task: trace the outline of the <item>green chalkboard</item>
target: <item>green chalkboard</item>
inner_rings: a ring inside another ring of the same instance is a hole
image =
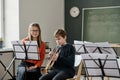
[[[82,25],[83,31],[82,30],[83,34],[82,37],[84,41],[100,42],[109,41],[107,42],[114,43],[120,43],[120,7],[104,7],[100,8],[84,8],[83,11],[83,27]]]

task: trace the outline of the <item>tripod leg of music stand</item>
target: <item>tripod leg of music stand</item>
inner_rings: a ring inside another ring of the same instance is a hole
[[[6,69],[6,67],[1,60],[0,62],[4,68],[5,72],[7,70],[8,74],[13,78],[12,74]]]
[[[12,65],[15,59],[15,57],[14,57],[7,68],[6,69],[6,70],[3,74],[0,80],[3,80],[9,69]],[[13,79],[13,76],[12,77]]]

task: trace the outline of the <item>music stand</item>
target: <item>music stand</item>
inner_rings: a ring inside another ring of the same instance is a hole
[[[39,54],[40,55],[38,51],[39,51],[38,48],[38,46],[37,41],[25,41],[24,43],[21,41],[12,41],[13,46],[13,50],[15,57],[15,59],[22,60],[40,60]],[[25,75],[27,70],[25,67]],[[25,78],[26,78],[26,77],[25,76]]]
[[[105,53],[108,54],[106,53],[117,56],[117,54],[114,49],[110,46],[110,43],[106,42],[98,42],[93,44],[97,45],[97,48],[95,49],[98,49],[100,53]],[[92,51],[95,52],[96,52],[96,50]]]
[[[16,59],[27,60],[29,59],[34,60],[40,60],[39,54],[38,50],[39,52],[38,48],[37,41],[25,41],[24,45],[22,41],[12,41],[14,54]]]
[[[76,52],[81,54],[84,53],[88,53],[87,49],[86,48],[84,43],[86,43],[84,41],[80,41],[74,40],[74,44],[76,51]],[[88,41],[88,43],[89,43],[89,42]]]
[[[104,77],[109,77],[120,78],[120,71],[118,63],[116,58],[109,54],[101,54],[97,53],[93,54],[94,53],[91,53],[87,54],[81,54],[83,61],[85,70],[85,74],[87,74],[84,76],[89,77],[101,77],[102,80],[104,80]]]
[[[117,57],[117,55],[115,51],[110,45],[108,42],[98,42],[96,43],[84,41],[74,41],[75,48],[77,52],[82,54],[87,53],[101,53],[102,55],[102,53],[106,54],[110,54],[116,57]]]

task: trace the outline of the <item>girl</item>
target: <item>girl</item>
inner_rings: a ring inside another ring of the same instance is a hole
[[[33,23],[29,25],[28,34],[28,36],[22,40],[24,44],[25,41],[37,41],[38,45],[38,48],[40,56],[40,60],[23,60],[19,66],[18,65],[17,74],[16,80],[24,80],[25,78],[29,80],[39,80],[36,78],[41,76],[40,69],[40,67],[42,64],[44,60],[45,56],[45,43],[42,41],[41,36],[41,30],[39,24],[35,23]],[[28,78],[26,73],[31,73],[34,72],[34,74],[30,75],[29,76]],[[34,78],[34,79],[31,78],[35,77]],[[26,77],[25,75],[26,74]]]

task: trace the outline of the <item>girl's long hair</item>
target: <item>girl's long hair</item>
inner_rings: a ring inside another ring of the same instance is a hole
[[[41,29],[38,23],[32,23],[29,25],[28,32],[28,38],[31,42],[33,39],[33,38],[31,34],[30,35],[30,31],[31,27],[37,27],[39,31],[39,34],[37,38],[38,47],[40,47],[41,43],[42,43],[41,34]]]

